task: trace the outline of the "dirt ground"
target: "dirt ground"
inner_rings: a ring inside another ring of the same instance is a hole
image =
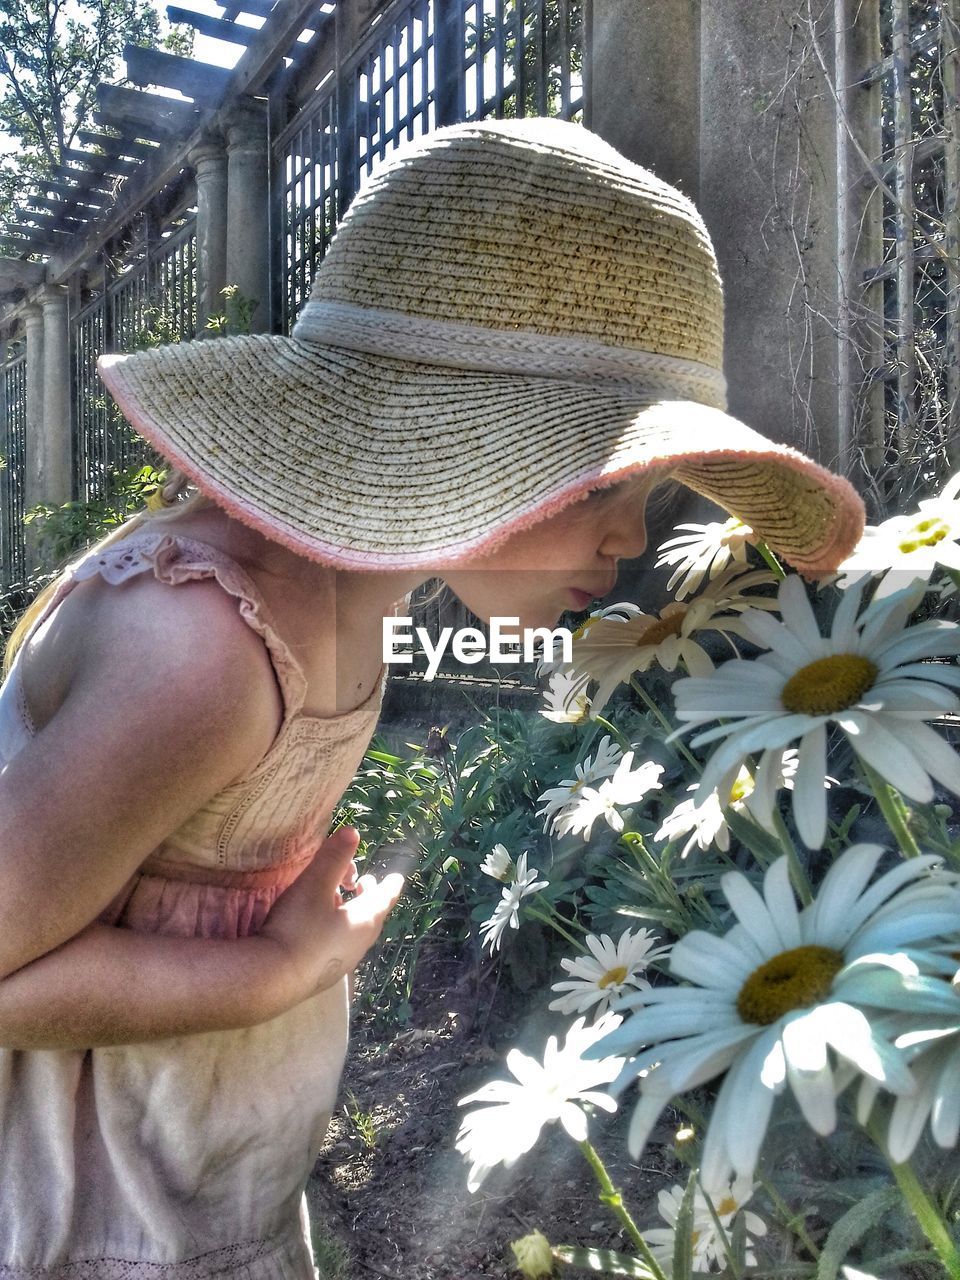
[[[496,1169],[473,1195],[466,1188],[467,1164],[453,1146],[461,1115],[458,1100],[496,1077],[511,1078],[502,1060],[514,1044],[540,1058],[548,1034],[563,1033],[567,1021],[545,1011],[546,1001],[498,995],[493,1012],[476,998],[474,976],[437,956],[420,964],[411,1025],[393,1033],[374,1026],[370,1018],[357,1018],[339,1102],[308,1191],[321,1280],[473,1280],[517,1276],[509,1242],[539,1228],[551,1242],[627,1250],[611,1212],[599,1202],[596,1184],[579,1150],[557,1126],[551,1126],[536,1147],[510,1170]],[[612,1119],[597,1111],[591,1122],[591,1136],[641,1226],[654,1225],[656,1190],[682,1175],[673,1167],[670,1144],[650,1147],[642,1168],[630,1162],[624,1143],[629,1107]],[[571,1277],[589,1273],[565,1268]]]

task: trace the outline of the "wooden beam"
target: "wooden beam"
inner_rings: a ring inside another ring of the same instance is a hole
[[[158,153],[159,148],[143,142],[138,142],[129,137],[117,136],[80,130],[77,135],[78,140],[85,146],[102,148],[107,154],[142,159],[149,159]]]
[[[204,36],[247,46],[258,29],[169,5],[166,11],[168,22],[173,23],[184,23],[193,26],[198,33]]]
[[[65,148],[61,154],[61,160],[84,166],[88,172],[100,175],[129,176],[139,171],[140,165],[137,161],[121,159],[115,156],[98,154],[73,148]],[[52,171],[60,176],[71,176],[75,171],[67,168],[62,162]]]
[[[101,206],[92,206],[81,203],[75,200],[71,201],[62,200],[56,201],[38,196],[32,196],[25,201],[27,207],[48,210],[54,214],[68,214],[65,220],[74,219],[81,222],[87,223],[96,218],[101,210]]]
[[[141,87],[155,85],[176,90],[191,98],[200,105],[212,108],[219,106],[231,78],[231,70],[131,44],[124,47],[123,55],[126,61],[128,80]]]
[[[58,192],[67,202],[87,204],[99,208],[109,204],[112,198],[112,192],[93,186],[80,186],[76,184],[70,184],[56,180],[49,179],[40,184],[39,190]]]
[[[270,16],[275,6],[275,0],[243,0],[243,2],[233,3],[226,3],[222,5],[226,15],[230,14],[235,15],[242,12],[266,18]]]
[[[273,15],[257,33],[233,70],[230,87],[224,101],[224,106],[231,105],[239,99],[260,91],[264,83],[277,68],[283,66],[285,58],[290,56],[290,50],[305,27],[313,27],[316,20],[317,0],[284,0],[273,10]],[[249,9],[249,3],[237,8]]]
[[[16,259],[0,257],[0,291],[8,292],[18,288],[29,288],[43,282],[46,268],[43,264],[31,263]]]
[[[29,234],[13,235],[9,232],[20,230],[16,228],[8,228],[7,232],[0,237],[0,242],[18,252],[28,253],[39,252],[51,252],[65,249],[71,242],[72,238],[68,234],[31,230]]]
[[[193,124],[195,109],[193,104],[108,84],[100,84],[96,91],[99,110],[94,119],[122,128],[129,134],[135,125],[138,136],[164,143],[178,136]]]
[[[14,211],[14,221],[9,225],[16,225],[26,232],[31,230],[31,223],[42,229],[63,230],[71,235],[85,225],[85,219],[75,217],[44,213],[33,210],[16,207]]]

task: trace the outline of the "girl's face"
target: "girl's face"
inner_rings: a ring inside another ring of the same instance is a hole
[[[618,559],[638,557],[646,547],[645,506],[651,489],[665,477],[638,476],[604,489],[593,490],[584,499],[510,537],[495,550],[475,557],[468,567],[443,573],[446,583],[471,611],[487,623],[492,616],[519,617],[521,627],[554,627],[562,612],[584,610],[592,600],[607,595],[615,586]]]

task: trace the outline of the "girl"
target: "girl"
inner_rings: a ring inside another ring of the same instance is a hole
[[[264,336],[198,342],[101,360],[101,374],[125,415],[173,464],[164,511],[136,518],[69,568],[20,624],[0,700],[0,1175],[0,1277],[300,1278],[314,1275],[301,1196],[333,1105],[347,1040],[346,977],[375,939],[400,890],[399,876],[355,878],[356,830],[326,835],[333,810],[371,738],[382,692],[381,623],[416,585],[436,573],[482,619],[499,613],[539,627],[613,589],[617,563],[644,550],[643,499],[669,473],[727,506],[806,573],[829,571],[858,541],[863,509],[847,483],[724,414],[720,285],[706,229],[688,200],[578,126],[548,119],[475,123],[440,130],[395,155],[353,201],[291,338]]]

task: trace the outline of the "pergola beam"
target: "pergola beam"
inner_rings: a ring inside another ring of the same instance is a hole
[[[74,165],[83,165],[91,174],[102,175],[128,176],[139,171],[140,165],[137,161],[109,155],[102,155],[74,148],[66,148],[61,154],[61,160]],[[61,163],[52,170],[56,175],[69,177],[76,171],[68,168],[67,164]]]
[[[178,138],[192,123],[196,107],[191,103],[182,102],[154,94],[150,94],[113,85],[100,84],[96,91],[99,110],[94,117],[98,122],[107,123],[128,132],[135,127],[138,136],[159,142],[166,142]]]
[[[107,134],[81,130],[77,135],[78,140],[85,146],[102,148],[107,154],[133,158],[143,160],[150,158],[158,153],[159,148],[126,136],[112,136]]]
[[[199,105],[214,108],[220,104],[231,78],[231,70],[131,44],[127,44],[122,52],[126,62],[128,80],[141,87],[153,85],[173,89],[191,98]]]
[[[19,288],[28,289],[43,282],[46,268],[43,264],[26,262],[18,259],[0,257],[0,292],[9,292]]]
[[[193,26],[198,33],[204,36],[247,46],[258,29],[173,6],[168,6],[166,12],[169,23],[181,23]]]

